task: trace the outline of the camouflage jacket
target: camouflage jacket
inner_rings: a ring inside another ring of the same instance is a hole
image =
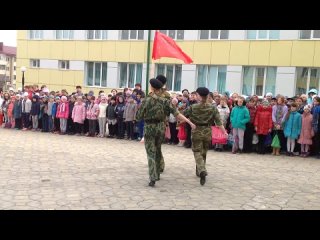
[[[159,95],[154,93],[150,93],[142,102],[140,107],[137,113],[136,118],[138,121],[142,119],[147,120],[154,120],[165,121],[166,117],[170,115],[171,112],[176,117],[179,113],[176,108],[172,105],[170,100],[161,96],[164,94],[160,92]]]
[[[222,124],[219,113],[216,107],[215,107],[208,103],[197,103],[199,104],[194,104],[189,107],[184,113],[185,116],[190,118],[191,122],[195,124],[196,126],[213,125],[214,123],[218,126],[222,125]]]

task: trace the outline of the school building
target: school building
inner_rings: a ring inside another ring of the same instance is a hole
[[[166,75],[168,80],[167,85],[168,90],[180,91],[184,89],[194,90],[199,86],[206,86],[212,91],[218,90],[220,92],[228,91],[248,95],[256,94],[261,96],[268,92],[290,96],[297,94],[305,93],[312,88],[319,90],[320,60],[320,30],[159,30],[175,40],[184,52],[195,61],[191,64],[185,64],[180,60],[165,58],[150,62],[150,78],[160,73]],[[64,88],[70,93],[74,90],[76,85],[83,85],[84,91],[93,90],[97,93],[100,89],[104,89],[108,92],[113,88],[134,87],[134,83],[142,83],[142,88],[146,88],[147,39],[148,30],[19,30],[17,36],[17,77],[16,86],[21,88],[21,66],[27,67],[25,74],[25,85],[32,84],[47,85],[50,90],[60,90]],[[155,35],[153,30],[151,36],[152,41]]]

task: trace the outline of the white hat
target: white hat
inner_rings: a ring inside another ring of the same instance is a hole
[[[18,94],[16,94],[16,97],[20,97],[20,95]]]
[[[35,95],[40,96],[40,94],[39,93],[35,93]]]
[[[16,90],[21,91],[22,91],[22,88],[19,88]]]
[[[47,88],[43,88],[42,92],[43,91],[45,93],[49,93],[49,89]]]
[[[26,91],[23,95],[24,97],[28,96],[28,93]]]
[[[269,96],[273,97],[272,96],[274,95],[270,92],[269,91],[266,95],[266,97]]]
[[[15,90],[11,87],[10,86],[9,91],[13,91]]]
[[[178,91],[177,93],[176,91],[176,95],[183,95],[182,92]]]

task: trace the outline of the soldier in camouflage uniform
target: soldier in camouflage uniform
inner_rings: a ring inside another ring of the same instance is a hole
[[[203,185],[205,184],[207,173],[205,165],[206,163],[206,156],[212,137],[212,133],[211,126],[215,123],[227,136],[227,134],[221,121],[219,113],[216,107],[212,106],[211,104],[207,103],[207,97],[210,91],[206,88],[202,87],[197,89],[197,94],[200,101],[198,104],[195,104],[185,111],[185,115],[196,125],[196,129],[193,129],[191,138],[192,142],[192,149],[196,163],[196,172],[197,176],[200,176],[200,184]]]
[[[190,124],[194,130],[195,126],[192,122],[177,111],[172,105],[169,99],[163,98],[161,94],[162,82],[156,79],[151,79],[150,81],[151,89],[153,93],[148,95],[142,103],[137,113],[136,118],[138,120],[144,119],[145,123],[144,130],[145,146],[147,154],[149,171],[149,177],[150,179],[149,186],[154,186],[156,181],[160,180],[160,163],[162,154],[161,151],[161,145],[164,138],[165,126],[165,118],[170,115],[170,113],[174,114],[178,118],[185,121]]]
[[[160,90],[161,96],[162,97],[167,98],[165,99],[171,100],[171,96],[170,95],[166,90],[166,89],[162,87]],[[160,174],[164,172],[165,164],[164,159],[162,154],[161,152],[160,168]],[[162,82],[163,85],[165,85],[167,80],[165,76],[163,75],[159,75],[155,78]]]

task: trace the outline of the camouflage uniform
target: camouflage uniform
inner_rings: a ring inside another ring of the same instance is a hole
[[[186,117],[189,117],[190,121],[196,125],[196,129],[192,130],[192,134],[191,138],[192,142],[192,149],[194,156],[196,162],[197,176],[199,176],[201,172],[207,173],[205,168],[206,160],[206,156],[212,137],[212,132],[211,127],[214,123],[218,126],[222,125],[220,118],[219,112],[218,112],[217,108],[208,103],[200,103],[190,106],[185,112]]]
[[[163,158],[161,150],[161,145],[164,139],[165,127],[165,118],[171,113],[176,116],[180,113],[174,108],[170,101],[162,96],[161,91],[158,95],[153,93],[148,95],[141,105],[137,113],[136,118],[138,120],[144,119],[145,123],[144,130],[145,134],[144,136],[145,142],[145,146],[147,154],[149,170],[149,176],[151,181],[155,181],[160,180],[160,172],[161,168],[160,163]]]
[[[169,93],[163,88],[161,88],[160,91],[160,96],[169,100],[171,100],[171,97]],[[165,165],[164,159],[161,151],[160,155],[161,153],[160,168],[160,173],[162,173],[164,171]],[[152,93],[152,92],[148,94],[150,95],[154,94]],[[162,141],[164,140],[163,138]],[[164,130],[165,132],[165,129]]]

